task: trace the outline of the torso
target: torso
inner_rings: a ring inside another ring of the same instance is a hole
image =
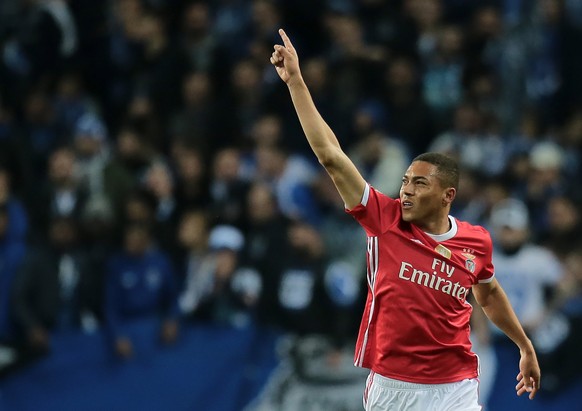
[[[480,281],[490,281],[493,277],[490,239],[485,229],[452,219],[453,230],[450,235],[435,239],[412,224],[402,221],[399,201],[391,199],[371,188],[368,202],[349,211],[365,229],[368,235],[368,276],[369,292],[358,339],[355,361],[356,365],[372,369],[379,374],[392,378],[419,383],[444,383],[477,377],[477,358],[471,351],[469,322],[472,307],[466,300],[472,286]]]

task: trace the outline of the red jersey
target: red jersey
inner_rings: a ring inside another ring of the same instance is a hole
[[[367,263],[368,295],[356,345],[355,365],[370,369],[383,376],[413,383],[436,384],[454,382],[478,376],[478,358],[471,350],[469,323],[472,307],[466,300],[473,284],[492,281],[494,274],[492,262],[492,245],[489,233],[483,228],[450,218],[452,229],[447,233],[435,236],[427,234],[415,225],[402,220],[400,202],[386,196],[367,185],[361,204],[348,211],[367,232]]]

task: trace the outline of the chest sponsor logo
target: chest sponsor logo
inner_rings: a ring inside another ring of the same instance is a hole
[[[398,277],[403,280],[428,288],[438,291],[451,296],[457,299],[461,302],[465,302],[470,289],[461,285],[458,281],[454,282],[450,280],[456,268],[448,264],[443,260],[435,258],[434,257],[431,268],[432,273],[421,270],[416,268],[410,263],[402,261]]]

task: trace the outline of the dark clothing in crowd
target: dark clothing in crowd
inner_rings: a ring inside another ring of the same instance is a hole
[[[125,323],[139,318],[156,317],[167,319],[176,319],[178,315],[178,309],[174,274],[170,261],[165,254],[151,248],[142,256],[131,256],[125,253],[120,253],[109,260],[106,269],[105,304],[104,309],[107,328],[113,338],[123,336]]]
[[[11,293],[16,275],[24,259],[26,252],[26,245],[22,242],[12,242],[2,238],[0,241],[0,341],[5,341],[14,338],[14,318],[12,318],[11,301]]]
[[[34,249],[29,252],[24,263],[15,280],[14,293],[14,315],[17,326],[21,332],[28,332],[31,328],[40,326],[45,329],[54,331],[76,329],[81,328],[84,315],[100,316],[102,300],[100,277],[100,273],[94,273],[91,268],[91,263],[83,253],[79,252],[63,253],[49,247]]]

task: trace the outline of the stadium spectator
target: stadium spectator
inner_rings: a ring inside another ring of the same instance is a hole
[[[186,75],[182,87],[182,96],[183,104],[180,110],[173,117],[171,121],[171,135],[175,138],[179,138],[198,148],[206,153],[214,151],[221,142],[228,138],[225,131],[221,132],[221,130],[227,130],[224,124],[220,124],[219,118],[218,105],[216,101],[211,80],[207,72],[194,71]]]
[[[87,202],[90,206],[91,202],[104,203],[113,210],[114,214],[118,218],[127,192],[133,188],[135,184],[130,173],[125,167],[129,161],[124,163],[119,150],[112,155],[108,141],[107,131],[100,119],[92,114],[86,114],[77,123],[74,136],[74,147],[77,163],[76,171],[81,188],[88,192]],[[122,146],[123,139],[118,138],[118,147]]]
[[[155,201],[155,235],[160,247],[169,252],[175,248],[176,227],[178,223],[179,216],[178,214],[179,210],[175,193],[175,185],[174,178],[168,165],[162,161],[154,161],[146,171],[143,177],[143,185],[145,190],[150,193]]]
[[[80,186],[76,170],[77,164],[75,154],[71,149],[64,147],[52,152],[48,162],[48,173],[47,180],[42,187],[29,194],[30,198],[29,207],[32,212],[31,216],[34,239],[46,241],[46,236],[49,223],[54,217],[70,217],[78,222],[85,207],[88,197],[88,192],[86,188]],[[47,208],[41,209],[31,206],[35,204],[45,204]]]
[[[26,251],[26,244],[22,239],[14,241],[7,236],[10,223],[8,212],[6,205],[0,205],[0,298],[0,342],[5,343],[14,339],[14,326],[13,322],[14,318],[11,305],[11,294],[15,277],[23,262]]]
[[[9,221],[8,230],[5,237],[11,241],[25,241],[29,230],[29,220],[28,213],[25,207],[18,197],[13,194],[12,189],[11,175],[9,174],[8,170],[0,166],[0,205],[6,207]]]
[[[412,155],[416,155],[426,150],[434,135],[434,123],[429,108],[420,91],[421,72],[420,68],[413,58],[405,56],[400,56],[394,58],[388,63],[382,84],[381,93],[378,97],[383,103],[387,111],[387,130],[400,139],[407,142]]]
[[[169,259],[165,254],[154,247],[151,230],[147,225],[134,223],[125,225],[122,250],[111,257],[106,266],[105,302],[104,306],[105,322],[114,351],[120,357],[126,359],[134,357],[134,342],[131,337],[132,322],[142,319],[152,319],[160,322],[159,337],[164,344],[172,344],[178,336],[178,310],[175,274]]]
[[[215,223],[231,225],[241,228],[244,226],[244,220],[245,200],[249,187],[248,181],[244,180],[241,175],[241,153],[235,148],[226,148],[219,151],[214,158],[211,183],[210,184],[210,201],[209,208],[214,217]]]
[[[193,2],[186,6],[183,14],[181,28],[181,46],[188,59],[190,68],[197,72],[202,72],[206,73],[213,72],[217,69],[219,58],[220,45],[212,30],[211,10],[209,4],[202,2]]]
[[[79,246],[79,238],[78,227],[74,220],[66,217],[56,217],[51,220],[48,230],[48,242],[31,249],[27,254],[25,262],[18,273],[15,282],[12,308],[19,336],[27,349],[34,353],[45,353],[51,350],[51,333],[63,333],[79,329],[89,333],[95,331],[101,314],[101,290],[100,275],[92,270],[91,263],[86,254]]]
[[[54,103],[56,120],[64,134],[68,136],[72,134],[78,121],[83,115],[96,109],[95,105],[88,94],[84,89],[80,73],[73,71],[63,73],[59,78],[55,88]]]
[[[401,170],[405,168],[409,161],[409,155],[407,147],[401,142],[386,134],[377,123],[384,115],[382,112],[378,113],[373,104],[363,105],[356,110],[354,116],[354,121],[358,136],[357,141],[353,146],[350,155],[356,165],[362,172],[366,179],[381,191],[392,196],[397,195],[401,182]]]
[[[46,168],[46,162],[48,157],[52,151],[68,142],[68,136],[63,134],[63,130],[60,128],[56,118],[55,109],[51,104],[50,97],[41,87],[31,89],[22,103],[23,116],[15,136],[20,138],[23,149],[26,154],[23,158],[27,163],[26,168],[30,170],[30,184],[34,181],[42,181],[44,178],[44,172]]]
[[[565,270],[564,280],[560,283],[553,298],[548,307],[548,312],[533,338],[540,352],[540,361],[545,370],[548,384],[544,389],[553,396],[570,388],[572,381],[577,381],[577,369],[575,365],[579,363],[581,358],[579,347],[582,342],[582,256],[578,242],[578,248],[574,247],[563,259]]]
[[[437,136],[429,146],[428,150],[447,153],[457,158],[462,167],[484,174],[486,176],[497,176],[503,171],[507,164],[505,143],[496,130],[488,130],[487,117],[473,102],[463,102],[455,107],[453,127]]]
[[[219,225],[208,231],[209,222],[205,214],[200,212],[187,212],[183,217],[179,232],[181,244],[187,250],[185,269],[184,283],[179,299],[182,314],[192,320],[239,326],[245,326],[254,321],[253,311],[259,300],[262,288],[261,277],[255,269],[241,267],[239,256],[245,241],[243,234],[233,226]]]
[[[563,270],[558,260],[549,250],[531,243],[529,228],[529,213],[524,203],[515,199],[508,199],[499,202],[492,208],[490,225],[495,246],[493,261],[495,268],[495,275],[505,291],[514,308],[516,314],[527,331],[534,332],[541,322],[546,312],[547,297],[558,284],[563,274]]]
[[[313,165],[302,155],[290,153],[281,146],[273,147],[257,147],[254,153],[256,164],[256,170],[253,178],[271,185],[277,199],[278,207],[287,218],[304,220],[316,225],[320,218],[320,212],[314,199],[312,188],[316,175]]]
[[[212,173],[207,169],[210,160],[206,158],[203,149],[184,141],[178,139],[173,142],[171,152],[173,164],[176,169],[176,196],[179,206],[181,212],[188,209],[205,207],[210,203],[209,185],[208,176]]]

